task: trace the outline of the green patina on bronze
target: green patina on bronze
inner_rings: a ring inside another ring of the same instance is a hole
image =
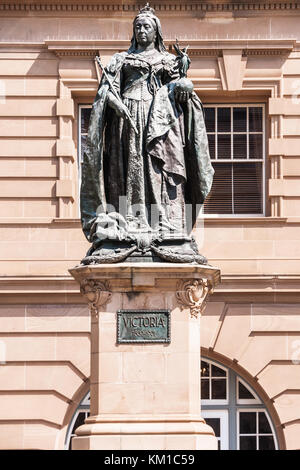
[[[162,343],[170,343],[170,312],[167,310],[119,310],[117,313],[117,341],[119,344],[126,343],[143,343],[147,342]]]
[[[177,57],[167,52],[163,42],[159,20],[150,8],[146,6],[135,19],[133,25],[134,32],[129,51],[115,54],[105,69],[92,109],[82,168],[81,205],[81,214],[83,230],[87,238],[93,244],[82,264],[121,262],[127,258],[137,261],[150,259],[173,262],[187,262],[206,263],[205,258],[199,254],[195,242],[189,233],[196,219],[198,210],[210,191],[214,172],[210,160],[202,104],[194,92],[192,83],[185,77],[190,62],[185,49],[181,50],[176,43]],[[187,225],[188,212],[187,207],[191,208],[191,227]],[[131,119],[125,118],[130,114]]]

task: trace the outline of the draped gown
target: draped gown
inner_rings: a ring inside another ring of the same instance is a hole
[[[183,149],[184,141],[183,133],[179,131],[183,123],[178,121],[172,132],[174,152],[173,159],[169,143],[165,137],[164,145],[156,153],[147,146],[147,139],[151,117],[150,111],[157,91],[164,85],[180,77],[175,69],[174,56],[166,55],[154,50],[154,54],[144,57],[139,54],[132,54],[127,56],[123,64],[119,78],[114,84],[121,93],[123,102],[128,109],[138,131],[136,133],[128,120],[119,119],[116,115],[112,117],[112,123],[119,138],[114,140],[107,138],[108,145],[104,159],[104,171],[107,186],[116,179],[120,190],[112,192],[111,198],[108,194],[108,202],[119,211],[120,206],[119,195],[126,197],[126,219],[130,230],[142,229],[149,230],[181,230],[184,220],[184,184],[186,177]],[[183,115],[178,119],[182,121]]]
[[[82,171],[81,202],[81,210],[83,229],[86,236],[101,251],[108,239],[121,245],[130,241],[137,244],[141,233],[147,233],[152,240],[160,241],[174,239],[183,240],[188,238],[188,232],[195,221],[197,211],[196,206],[202,204],[211,187],[213,172],[210,160],[201,102],[194,92],[187,104],[181,105],[175,101],[174,86],[179,77],[176,59],[174,55],[154,49],[153,53],[149,55],[138,53],[116,53],[105,70],[110,82],[103,76],[92,110]],[[114,99],[111,89],[112,84],[128,109],[137,129],[137,134],[129,121],[118,117],[110,102]],[[187,212],[192,213],[191,220],[187,222]],[[191,211],[186,211],[187,204],[193,207]]]

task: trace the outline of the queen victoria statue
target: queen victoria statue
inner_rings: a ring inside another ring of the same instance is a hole
[[[190,61],[185,49],[181,50],[178,44],[174,45],[178,56],[166,52],[163,40],[160,22],[152,8],[147,4],[134,19],[132,40],[128,51],[115,54],[103,72],[101,81],[92,109],[82,170],[81,201],[81,215],[84,234],[92,244],[82,264],[111,263],[125,261],[162,261],[182,263],[207,263],[206,258],[199,253],[191,232],[199,210],[210,190],[214,171],[211,165],[201,102],[193,90],[192,82],[185,77]]]

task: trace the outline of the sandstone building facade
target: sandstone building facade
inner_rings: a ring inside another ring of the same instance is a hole
[[[214,428],[222,449],[299,449],[300,413],[300,242],[300,3],[271,1],[155,1],[151,3],[161,20],[166,44],[171,52],[176,36],[183,45],[188,44],[192,62],[189,75],[204,106],[212,160],[216,171],[214,187],[194,232],[201,250],[222,273],[222,282],[211,297],[202,319],[202,414]],[[101,77],[94,60],[98,53],[105,65],[115,52],[127,50],[131,34],[132,19],[142,5],[134,1],[34,0],[16,1],[0,0],[0,178],[0,445],[2,449],[68,449],[75,428],[89,412],[90,320],[88,309],[68,271],[78,263],[89,248],[81,230],[78,199],[81,155],[84,146],[90,109]],[[117,357],[115,364],[103,364],[103,377],[112,408],[120,406],[109,392],[109,368],[119,366]],[[139,398],[140,383],[133,387],[133,406]]]

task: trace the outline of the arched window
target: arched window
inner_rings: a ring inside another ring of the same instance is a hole
[[[271,450],[279,448],[271,419],[263,402],[254,390],[250,387],[248,383],[232,370],[210,359],[202,358],[201,363],[201,401],[202,415],[207,423],[213,428],[218,441],[218,448],[222,450]],[[75,412],[68,428],[65,445],[66,450],[71,448],[71,438],[75,435],[75,431],[84,421],[89,414],[90,404],[89,392],[82,401]]]
[[[84,424],[85,420],[90,414],[90,394],[89,391],[80,403],[74,414],[68,427],[65,442],[65,450],[71,450],[71,443],[72,437],[76,436],[75,435],[75,432],[78,427]]]
[[[270,450],[277,449],[277,441],[272,422],[264,404],[260,398],[246,382],[232,370],[220,364],[202,357],[201,366],[201,401],[202,415],[208,424],[213,427],[218,441],[219,449],[226,450]]]

